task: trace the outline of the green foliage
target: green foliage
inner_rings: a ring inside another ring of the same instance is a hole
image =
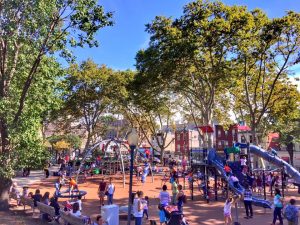
[[[103,27],[112,25],[112,13],[105,13],[103,7],[97,4],[97,0],[14,0],[9,1],[1,1],[0,38],[0,120],[1,142],[1,164],[3,168],[0,172],[0,178],[10,178],[15,167],[24,166],[33,162],[41,165],[44,160],[44,151],[41,145],[42,138],[38,135],[42,120],[48,116],[50,110],[55,109],[59,106],[60,102],[58,98],[57,84],[64,74],[55,59],[50,57],[59,55],[69,61],[74,59],[70,51],[70,47],[98,46],[95,36],[97,31]],[[19,159],[22,154],[24,160]]]
[[[81,138],[77,135],[71,134],[68,134],[64,135],[53,135],[47,138],[47,140],[52,144],[50,145],[55,145],[56,143],[60,141],[64,141],[69,144],[71,148],[77,149],[80,148],[81,144]]]

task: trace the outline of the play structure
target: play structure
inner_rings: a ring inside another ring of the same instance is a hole
[[[293,181],[296,186],[300,186],[300,173],[292,166],[285,161],[279,158],[274,152],[265,150],[257,146],[251,145],[244,143],[236,143],[235,146],[224,149],[225,157],[220,153],[218,153],[213,149],[207,151],[206,149],[192,152],[191,157],[192,161],[191,162],[194,171],[203,171],[204,175],[204,181],[203,188],[207,189],[209,181],[208,171],[209,171],[214,175],[215,185],[215,199],[217,199],[217,177],[221,177],[227,184],[227,188],[232,191],[235,195],[239,195],[243,194],[245,185],[248,184],[247,178],[244,173],[239,158],[242,157],[248,158],[249,166],[253,167],[252,156],[256,156],[258,160],[265,161],[261,163],[264,167],[264,162],[268,162],[270,165],[274,165],[281,174],[287,174]],[[253,203],[254,205],[266,208],[271,208],[271,202],[265,200],[265,194],[262,198],[257,197],[253,197]],[[231,169],[230,173],[226,172],[224,168],[226,163]],[[233,181],[230,177],[233,175],[238,178],[238,183]],[[284,180],[282,177],[282,189],[284,186]],[[251,168],[251,171],[255,171],[255,168]],[[259,170],[262,171],[266,171],[265,168]]]
[[[103,151],[104,155],[101,160],[101,165],[93,169],[93,170],[103,174],[105,174],[109,175],[113,172],[114,174],[120,171],[123,176],[123,187],[125,187],[125,177],[126,173],[129,169],[130,153],[130,149],[126,141],[117,139],[111,139],[107,140],[104,140],[95,144],[89,148],[85,153],[83,157],[80,161],[80,164],[76,174],[76,182],[78,179],[78,177],[84,167],[83,166],[88,158],[92,156],[94,151],[98,150]],[[152,171],[151,162],[152,157],[146,157],[146,155],[141,153],[140,151],[136,150],[134,156],[135,154],[135,166],[143,168],[142,177],[142,182],[146,180],[146,178],[150,173],[152,176],[152,181],[154,180]],[[109,172],[109,174],[106,173]]]

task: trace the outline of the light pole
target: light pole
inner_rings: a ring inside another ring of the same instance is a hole
[[[129,146],[130,146],[130,157],[131,155],[130,162],[130,174],[129,191],[129,195],[128,208],[128,212],[127,225],[130,225],[131,221],[131,217],[132,201],[132,194],[133,176],[133,170],[134,154],[134,150],[135,150],[138,143],[138,139],[139,139],[138,135],[135,129],[133,128],[130,133],[129,133],[127,138]]]

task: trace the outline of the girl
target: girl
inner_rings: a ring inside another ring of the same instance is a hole
[[[224,207],[224,217],[225,225],[231,225],[232,223],[231,208],[232,205],[234,201],[235,200],[231,197],[229,197],[226,201]]]
[[[148,195],[147,197],[146,195],[143,202],[144,207],[143,214],[143,218],[145,214],[146,215],[146,219],[148,220],[148,216],[149,218],[148,213],[149,199]]]
[[[281,217],[283,205],[283,200],[281,196],[280,190],[279,189],[275,189],[274,206],[273,221],[272,225],[276,225],[275,224],[278,216],[280,223],[281,224],[283,224],[282,215]]]

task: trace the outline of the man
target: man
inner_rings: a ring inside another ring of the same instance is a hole
[[[176,205],[176,202],[178,191],[179,193],[178,188],[178,179],[175,179],[173,183],[172,184],[172,204],[175,205]]]
[[[299,211],[297,207],[295,205],[296,201],[293,199],[291,199],[290,202],[290,204],[288,204],[283,214],[286,219],[287,219],[288,223],[288,225],[298,225],[298,217]]]
[[[246,217],[243,218],[247,219],[251,218],[253,217],[252,200],[252,192],[249,185],[248,184],[245,188],[243,195],[244,200],[244,204],[246,211]],[[249,212],[250,210],[250,214],[249,216]]]

